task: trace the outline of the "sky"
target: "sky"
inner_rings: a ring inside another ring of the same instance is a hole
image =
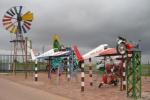
[[[14,6],[18,6],[22,5],[28,11],[32,11],[34,15],[34,19],[32,23],[32,28],[28,33],[23,35],[28,37],[32,40],[33,44],[33,48],[38,49],[36,50],[41,51],[44,46],[46,51],[52,47],[52,36],[57,33],[61,38],[61,43],[68,46],[74,45],[78,46],[82,53],[85,53],[99,45],[105,43],[109,44],[110,47],[116,47],[116,40],[118,36],[122,36],[126,38],[130,41],[136,42],[141,39],[140,45],[142,52],[142,62],[147,63],[150,58],[150,5],[150,0],[0,0],[0,20],[2,20],[4,15],[8,9]],[[10,50],[11,46],[9,42],[11,39],[12,34],[9,33],[3,26],[1,21],[0,21],[0,54]]]

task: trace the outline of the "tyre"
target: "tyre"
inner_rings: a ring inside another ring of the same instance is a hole
[[[117,48],[117,53],[122,54],[120,55],[124,55],[127,51],[126,44],[123,42],[119,43],[121,44],[117,44],[116,50]]]

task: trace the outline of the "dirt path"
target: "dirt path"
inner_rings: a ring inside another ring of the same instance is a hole
[[[41,90],[30,87],[23,85],[7,80],[3,78],[0,78],[0,100],[70,100],[72,99],[68,99],[64,97],[63,97],[53,94],[43,91],[41,91]]]
[[[99,89],[98,86],[98,84],[101,78],[99,76],[97,79],[95,75],[94,78],[94,86],[91,87],[89,84],[89,81],[88,76],[86,76],[85,81],[85,92],[83,93],[80,92],[80,76],[79,74],[77,81],[76,79],[72,79],[69,83],[67,80],[65,76],[66,75],[61,76],[59,83],[58,85],[57,79],[55,73],[53,76],[52,74],[52,79],[50,81],[47,77],[47,74],[45,73],[40,73],[39,76],[39,80],[38,82],[34,82],[34,79],[31,73],[27,79],[24,79],[24,75],[22,74],[18,74],[15,76],[10,75],[0,76],[1,77],[6,78],[12,81],[14,81],[18,83],[32,87],[38,89],[51,93],[73,99],[74,100],[121,100],[128,100],[130,99],[126,97],[126,91],[121,91],[119,90],[119,86],[115,87],[111,85],[106,85]],[[142,100],[146,100],[150,99],[149,94],[150,96],[150,78],[145,79],[144,77],[143,81],[142,92],[143,90],[142,99]]]

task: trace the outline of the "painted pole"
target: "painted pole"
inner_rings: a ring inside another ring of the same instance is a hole
[[[89,72],[90,82],[90,86],[93,86],[93,82],[92,77],[93,76],[92,73],[92,65],[91,58],[89,58]]]
[[[84,92],[85,83],[84,82],[85,75],[84,70],[84,61],[80,63],[81,65],[81,92]]]
[[[57,85],[59,85],[60,75],[60,65],[58,66],[57,75]]]
[[[71,77],[70,74],[70,62],[69,64],[70,60],[69,62],[69,57],[67,57],[67,78],[69,82]]]
[[[124,57],[123,59],[123,76],[122,74],[123,78],[123,90],[126,90],[126,62]]]
[[[120,84],[120,91],[124,90],[123,89],[122,86],[123,88],[123,56],[122,54],[121,61],[121,67],[120,71],[121,69],[121,73]]]
[[[35,77],[34,75],[35,81],[38,81],[38,74],[37,70],[38,72],[37,64],[37,60],[35,60]]]
[[[51,79],[51,58],[49,57],[47,68],[48,70],[48,79]]]
[[[122,63],[121,68],[121,77],[120,88],[121,92],[122,90],[126,90],[126,60],[125,62],[126,56],[124,55],[122,55],[122,60],[121,58]]]

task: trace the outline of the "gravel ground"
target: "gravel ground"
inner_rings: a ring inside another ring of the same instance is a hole
[[[93,81],[93,86],[90,86],[89,83],[89,79],[88,75],[86,75],[85,80],[85,92],[83,93],[81,93],[80,88],[80,74],[78,74],[77,78],[73,77],[68,83],[66,76],[67,75],[62,75],[59,80],[59,82],[56,74],[52,74],[52,78],[50,79],[47,78],[47,73],[39,73],[38,83],[34,81],[33,73],[28,74],[28,78],[26,79],[24,78],[24,74],[18,73],[16,75],[8,74],[0,74],[0,78],[3,78],[8,79],[15,82],[32,87],[45,91],[56,94],[62,96],[70,98],[73,100],[130,100],[130,99],[126,97],[126,91],[121,91],[119,90],[119,86],[107,85],[102,86],[104,87],[98,88],[98,84],[101,79],[101,77],[96,75],[93,75],[94,83]],[[146,77],[142,78],[142,96],[141,100],[150,100],[150,77],[144,78]]]

